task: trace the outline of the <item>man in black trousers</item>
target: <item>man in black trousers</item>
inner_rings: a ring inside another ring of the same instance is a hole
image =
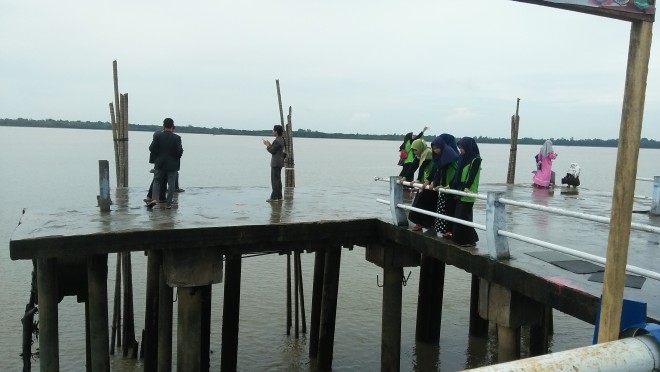
[[[159,199],[163,199],[163,195],[159,195],[161,182],[166,179],[168,184],[166,200],[166,208],[171,209],[177,174],[180,168],[180,159],[183,153],[181,137],[174,133],[174,122],[170,117],[163,120],[163,131],[155,133],[152,141],[149,147],[150,152],[153,157],[155,170],[153,181],[153,200],[146,205],[151,208],[157,204]]]

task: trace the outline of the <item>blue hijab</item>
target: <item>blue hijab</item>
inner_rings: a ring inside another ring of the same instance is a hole
[[[433,153],[433,159],[434,163],[438,169],[443,169],[448,165],[459,159],[459,154],[456,145],[455,137],[447,133],[443,133],[432,141],[432,147],[437,147],[441,149],[441,153],[437,154]]]
[[[453,181],[451,187],[453,189],[462,190],[462,184],[461,177],[462,179],[463,168],[472,162],[476,158],[480,156],[479,149],[474,139],[470,137],[464,137],[457,142],[457,146],[464,150],[464,154],[460,155],[458,162],[458,167]]]

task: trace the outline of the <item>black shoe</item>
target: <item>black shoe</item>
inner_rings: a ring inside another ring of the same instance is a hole
[[[183,189],[178,188],[174,191],[178,193],[185,192],[185,190]]]

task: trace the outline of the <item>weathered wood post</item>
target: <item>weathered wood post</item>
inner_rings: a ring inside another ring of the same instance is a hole
[[[309,358],[317,358],[318,354],[320,319],[322,300],[325,259],[325,250],[317,250],[315,253],[313,280],[312,296],[310,324]]]
[[[291,282],[292,278],[291,269],[291,251],[286,251],[287,258],[287,262],[286,285],[286,295],[287,299],[286,301],[287,305],[286,310],[287,314],[286,334],[290,336],[290,332],[292,324],[292,305]]]
[[[292,108],[293,107],[289,106],[289,113],[287,117],[286,134],[286,139],[287,157],[285,160],[285,187],[295,187],[295,159],[293,139],[292,118]]]
[[[108,317],[107,286],[107,254],[89,256],[87,259],[87,275],[88,297],[87,301],[89,308],[89,332],[91,356],[91,371],[110,371],[109,350]]]
[[[156,370],[158,361],[158,335],[159,303],[160,271],[162,260],[162,252],[159,250],[149,250],[147,253],[147,267],[146,290],[145,319],[145,326],[144,339],[142,340],[144,351],[144,367],[145,371],[151,371]]]
[[[511,117],[511,136],[510,153],[507,176],[507,184],[515,184],[515,171],[517,159],[517,144],[518,140],[519,120],[520,118],[518,114],[519,108],[520,98],[517,98],[516,111],[515,115]]]
[[[299,338],[299,278],[300,276],[298,262],[300,253],[296,250],[293,254],[294,276],[294,295],[295,317],[294,336],[296,339]]]
[[[239,326],[240,302],[241,269],[242,261],[241,254],[232,254],[226,256],[226,264],[223,305],[222,338],[221,363],[221,371],[228,372],[237,370],[237,359]]]
[[[58,291],[57,268],[56,258],[39,258],[37,261],[37,280],[39,312],[39,321],[40,335],[39,340],[40,372],[55,372],[59,371],[58,310]]]
[[[318,361],[317,368],[321,371],[328,371],[332,369],[332,365],[334,342],[336,315],[337,299],[339,280],[341,256],[341,247],[328,247],[326,250],[323,284],[323,290],[320,319],[320,325],[318,345]]]
[[[305,334],[307,329],[306,328],[305,304],[304,295],[303,279],[301,263],[301,257],[299,252],[298,254],[297,261],[299,276],[299,289],[300,301],[301,315],[302,329],[302,333]]]
[[[383,291],[382,314],[382,330],[381,353],[381,371],[389,371],[396,372],[400,371],[401,330],[402,289],[403,267],[383,267]]]
[[[421,259],[417,309],[416,330],[415,341],[438,344],[440,338],[445,272],[446,264],[429,256],[423,255]]]
[[[122,254],[117,252],[116,257],[116,269],[115,286],[113,310],[112,332],[110,350],[110,354],[114,356],[115,346],[115,339],[117,347],[121,347],[121,343],[122,339],[121,334],[121,308],[122,310],[121,301],[121,269],[122,265],[121,262]]]
[[[200,371],[201,355],[201,340],[200,336],[201,332],[201,294],[200,287],[178,287],[178,307],[177,350],[177,371]]]
[[[172,343],[173,299],[173,288],[167,285],[166,278],[162,264],[159,270],[158,319],[158,372],[170,372],[172,365]]]
[[[598,343],[617,340],[619,336],[626,268],[629,244],[630,230],[642,124],[651,44],[653,23],[648,21],[632,21],[631,28],[627,70],[615,173],[619,180],[614,186],[608,242],[599,328]]]
[[[98,199],[98,204],[102,212],[109,212],[111,203],[110,198],[109,175],[109,162],[106,160],[99,160],[99,187],[100,191]]]

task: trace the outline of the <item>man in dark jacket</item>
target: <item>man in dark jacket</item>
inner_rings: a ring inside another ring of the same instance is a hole
[[[282,125],[275,125],[273,129],[273,134],[275,138],[272,143],[264,138],[263,142],[267,151],[272,155],[270,164],[271,168],[271,181],[272,191],[271,196],[266,202],[278,202],[283,200],[282,191],[281,170],[284,165],[285,151],[285,142],[282,136],[283,134],[283,129]]]
[[[163,131],[154,133],[152,142],[149,147],[150,152],[153,157],[155,170],[153,182],[154,199],[146,205],[151,208],[156,205],[158,200],[162,199],[163,195],[160,195],[160,183],[167,178],[168,187],[166,200],[166,208],[170,209],[172,205],[172,200],[175,189],[175,184],[178,171],[180,168],[180,159],[183,153],[181,137],[173,132],[174,126],[174,122],[170,117],[163,120]]]

